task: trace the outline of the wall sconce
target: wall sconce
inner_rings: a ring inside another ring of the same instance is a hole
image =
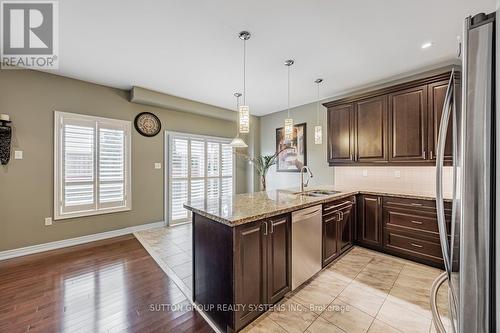
[[[12,129],[10,125],[11,121],[9,115],[4,114],[0,114],[0,164],[5,165],[10,161],[10,149],[11,145]]]

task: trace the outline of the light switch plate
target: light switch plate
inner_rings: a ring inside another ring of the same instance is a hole
[[[48,226],[52,225],[52,218],[50,217],[46,217],[45,220],[45,225]]]
[[[23,158],[23,151],[16,151],[18,150],[14,151],[14,159],[18,160],[22,160]]]
[[[154,168],[157,169],[161,169],[162,165],[161,167],[161,163],[154,163]]]
[[[368,175],[368,170],[364,169],[362,172],[363,177],[367,177]]]
[[[395,178],[400,178],[401,176],[401,174],[399,170],[396,170],[394,173]]]

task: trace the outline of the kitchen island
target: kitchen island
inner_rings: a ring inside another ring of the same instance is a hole
[[[292,254],[292,234],[291,213],[305,208],[322,205],[322,267],[326,266],[350,248],[355,243],[372,249],[397,255],[433,265],[440,265],[439,242],[435,217],[435,203],[433,197],[411,194],[352,191],[324,194],[335,189],[329,187],[322,187],[323,194],[315,196],[299,194],[292,190],[277,190],[244,194],[219,198],[188,202],[184,206],[193,213],[193,299],[223,332],[235,332],[245,327],[291,291]],[[409,228],[405,223],[422,223]],[[385,203],[387,210],[381,209]],[[337,206],[343,211],[336,211]]]

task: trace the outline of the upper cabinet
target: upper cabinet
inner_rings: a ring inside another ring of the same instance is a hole
[[[353,127],[354,123],[353,104],[346,104],[344,105],[340,105],[330,108],[327,115],[328,123],[328,162],[331,164],[339,164],[352,163],[354,160],[354,134]]]
[[[429,159],[435,160],[436,155],[435,154],[437,148],[438,136],[444,102],[448,85],[448,80],[437,82],[428,85],[428,139]],[[448,128],[444,152],[444,161],[452,161],[452,123],[453,119],[451,117]]]
[[[420,86],[418,87],[404,90],[389,94],[390,122],[390,145],[391,149],[390,162],[419,162],[427,160],[427,86]]]
[[[373,98],[354,102],[355,122],[355,126],[354,130],[355,136],[355,160],[358,162],[387,162],[388,158],[387,125],[387,96],[378,96]]]
[[[440,123],[450,72],[427,77],[417,80],[326,103],[328,119],[328,161],[330,166],[341,165],[430,165],[435,164],[436,152]],[[445,163],[449,164],[452,160],[452,133],[450,120],[445,149]]]

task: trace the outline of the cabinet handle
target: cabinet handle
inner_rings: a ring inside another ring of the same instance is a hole
[[[268,226],[267,222],[268,221],[264,222],[263,223],[265,227],[264,235],[267,236],[268,234]]]
[[[432,149],[429,153],[431,161],[433,158],[433,153]]]
[[[330,206],[326,208],[324,208],[324,211],[329,211],[344,205],[351,204],[353,203],[350,201],[346,201],[340,204]]]
[[[273,234],[274,232],[274,223],[275,222],[271,221],[269,222],[271,227],[270,228],[270,234]]]
[[[351,152],[350,156],[350,160],[353,161],[354,161],[354,156]]]
[[[412,243],[410,244],[413,246],[419,248],[423,248],[423,246],[418,244]]]
[[[411,203],[411,205],[416,206],[424,206],[420,203]]]
[[[331,222],[335,220],[335,217],[331,217],[333,218],[330,218],[324,221],[326,223]]]
[[[410,220],[412,221],[409,221],[415,224],[421,225],[424,223],[421,221]]]
[[[381,197],[378,197],[377,199],[378,205],[379,205],[383,204],[381,202]]]
[[[337,213],[337,221],[342,221],[341,213],[339,210]]]
[[[425,149],[423,152],[423,159],[427,159],[427,157],[426,154],[427,156]]]

